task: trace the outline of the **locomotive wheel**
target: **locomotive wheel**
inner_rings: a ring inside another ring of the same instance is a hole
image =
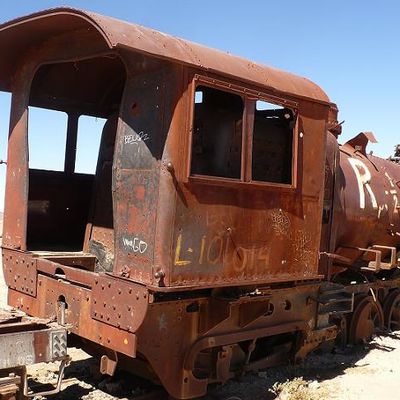
[[[365,343],[371,339],[373,335],[378,329],[382,329],[384,324],[384,317],[382,308],[379,303],[374,301],[372,297],[368,296],[362,296],[357,303],[351,318],[349,330],[349,342],[352,344]]]
[[[390,331],[395,331],[400,329],[400,290],[397,289],[390,293],[385,299],[383,308],[384,316],[385,327]]]

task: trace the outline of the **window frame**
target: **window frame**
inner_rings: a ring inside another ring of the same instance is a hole
[[[298,156],[299,121],[298,103],[294,101],[266,93],[265,91],[260,91],[244,87],[238,84],[204,76],[195,74],[191,82],[188,92],[190,97],[189,110],[188,133],[188,152],[186,174],[186,182],[199,183],[223,186],[255,187],[266,188],[276,188],[293,190],[297,188]],[[230,178],[206,175],[192,174],[191,170],[192,166],[192,150],[194,126],[195,98],[196,88],[199,86],[204,86],[238,95],[243,99],[243,107],[242,138],[241,159],[241,171],[240,178]],[[253,180],[252,175],[253,142],[254,130],[254,119],[257,100],[263,101],[280,106],[291,109],[294,115],[294,122],[292,142],[291,166],[291,183],[268,182]]]

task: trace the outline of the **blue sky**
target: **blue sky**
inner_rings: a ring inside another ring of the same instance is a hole
[[[338,0],[334,2],[312,1],[232,1],[152,0],[140,1],[109,0],[83,1],[17,0],[1,0],[0,22],[42,9],[63,5],[86,9],[137,23],[292,72],[309,78],[321,86],[340,108],[340,119],[346,121],[341,141],[345,141],[361,131],[373,131],[379,143],[369,147],[378,155],[386,157],[391,154],[395,144],[400,142],[399,128],[397,122],[400,91],[400,54],[399,50],[400,28],[400,1],[364,1]],[[9,116],[10,95],[0,93],[0,159],[5,159]],[[38,135],[44,128],[62,132],[63,125],[62,117],[43,121],[43,115],[38,111],[32,114],[32,129],[35,125]],[[40,144],[35,147],[37,165],[50,167],[60,162],[57,153],[49,152]],[[87,120],[83,122],[87,135],[79,139],[93,144],[101,130],[103,120]],[[0,165],[0,210],[3,209],[5,167]],[[81,170],[90,169],[82,159],[79,164]],[[91,155],[90,164],[94,164],[95,156]]]

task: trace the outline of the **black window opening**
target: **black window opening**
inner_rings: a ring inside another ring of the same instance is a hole
[[[192,146],[192,154],[191,173],[195,175],[202,175],[216,177],[241,179],[242,132],[244,105],[243,99],[238,95],[228,92],[204,86],[196,87],[193,127]]]
[[[200,85],[196,87],[194,98],[194,108],[191,157],[191,176],[198,176],[227,178],[239,180],[243,182],[267,183],[287,185],[293,185],[294,151],[294,130],[296,119],[296,114],[292,109],[262,100],[255,100],[249,99],[245,102],[243,97],[235,93]],[[244,113],[248,114],[250,123],[243,129]],[[246,147],[242,147],[242,143],[246,143]]]
[[[260,100],[258,100],[255,105],[252,147],[252,180],[255,181],[288,184],[292,184],[293,144],[293,132],[295,120],[293,111],[287,108]]]

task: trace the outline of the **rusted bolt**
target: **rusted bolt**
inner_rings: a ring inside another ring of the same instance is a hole
[[[165,274],[163,270],[158,270],[160,271],[156,271],[154,275],[155,279],[160,280],[165,277]]]
[[[167,170],[171,173],[175,172],[174,171],[174,167],[172,163],[173,162],[169,162],[166,164]]]

